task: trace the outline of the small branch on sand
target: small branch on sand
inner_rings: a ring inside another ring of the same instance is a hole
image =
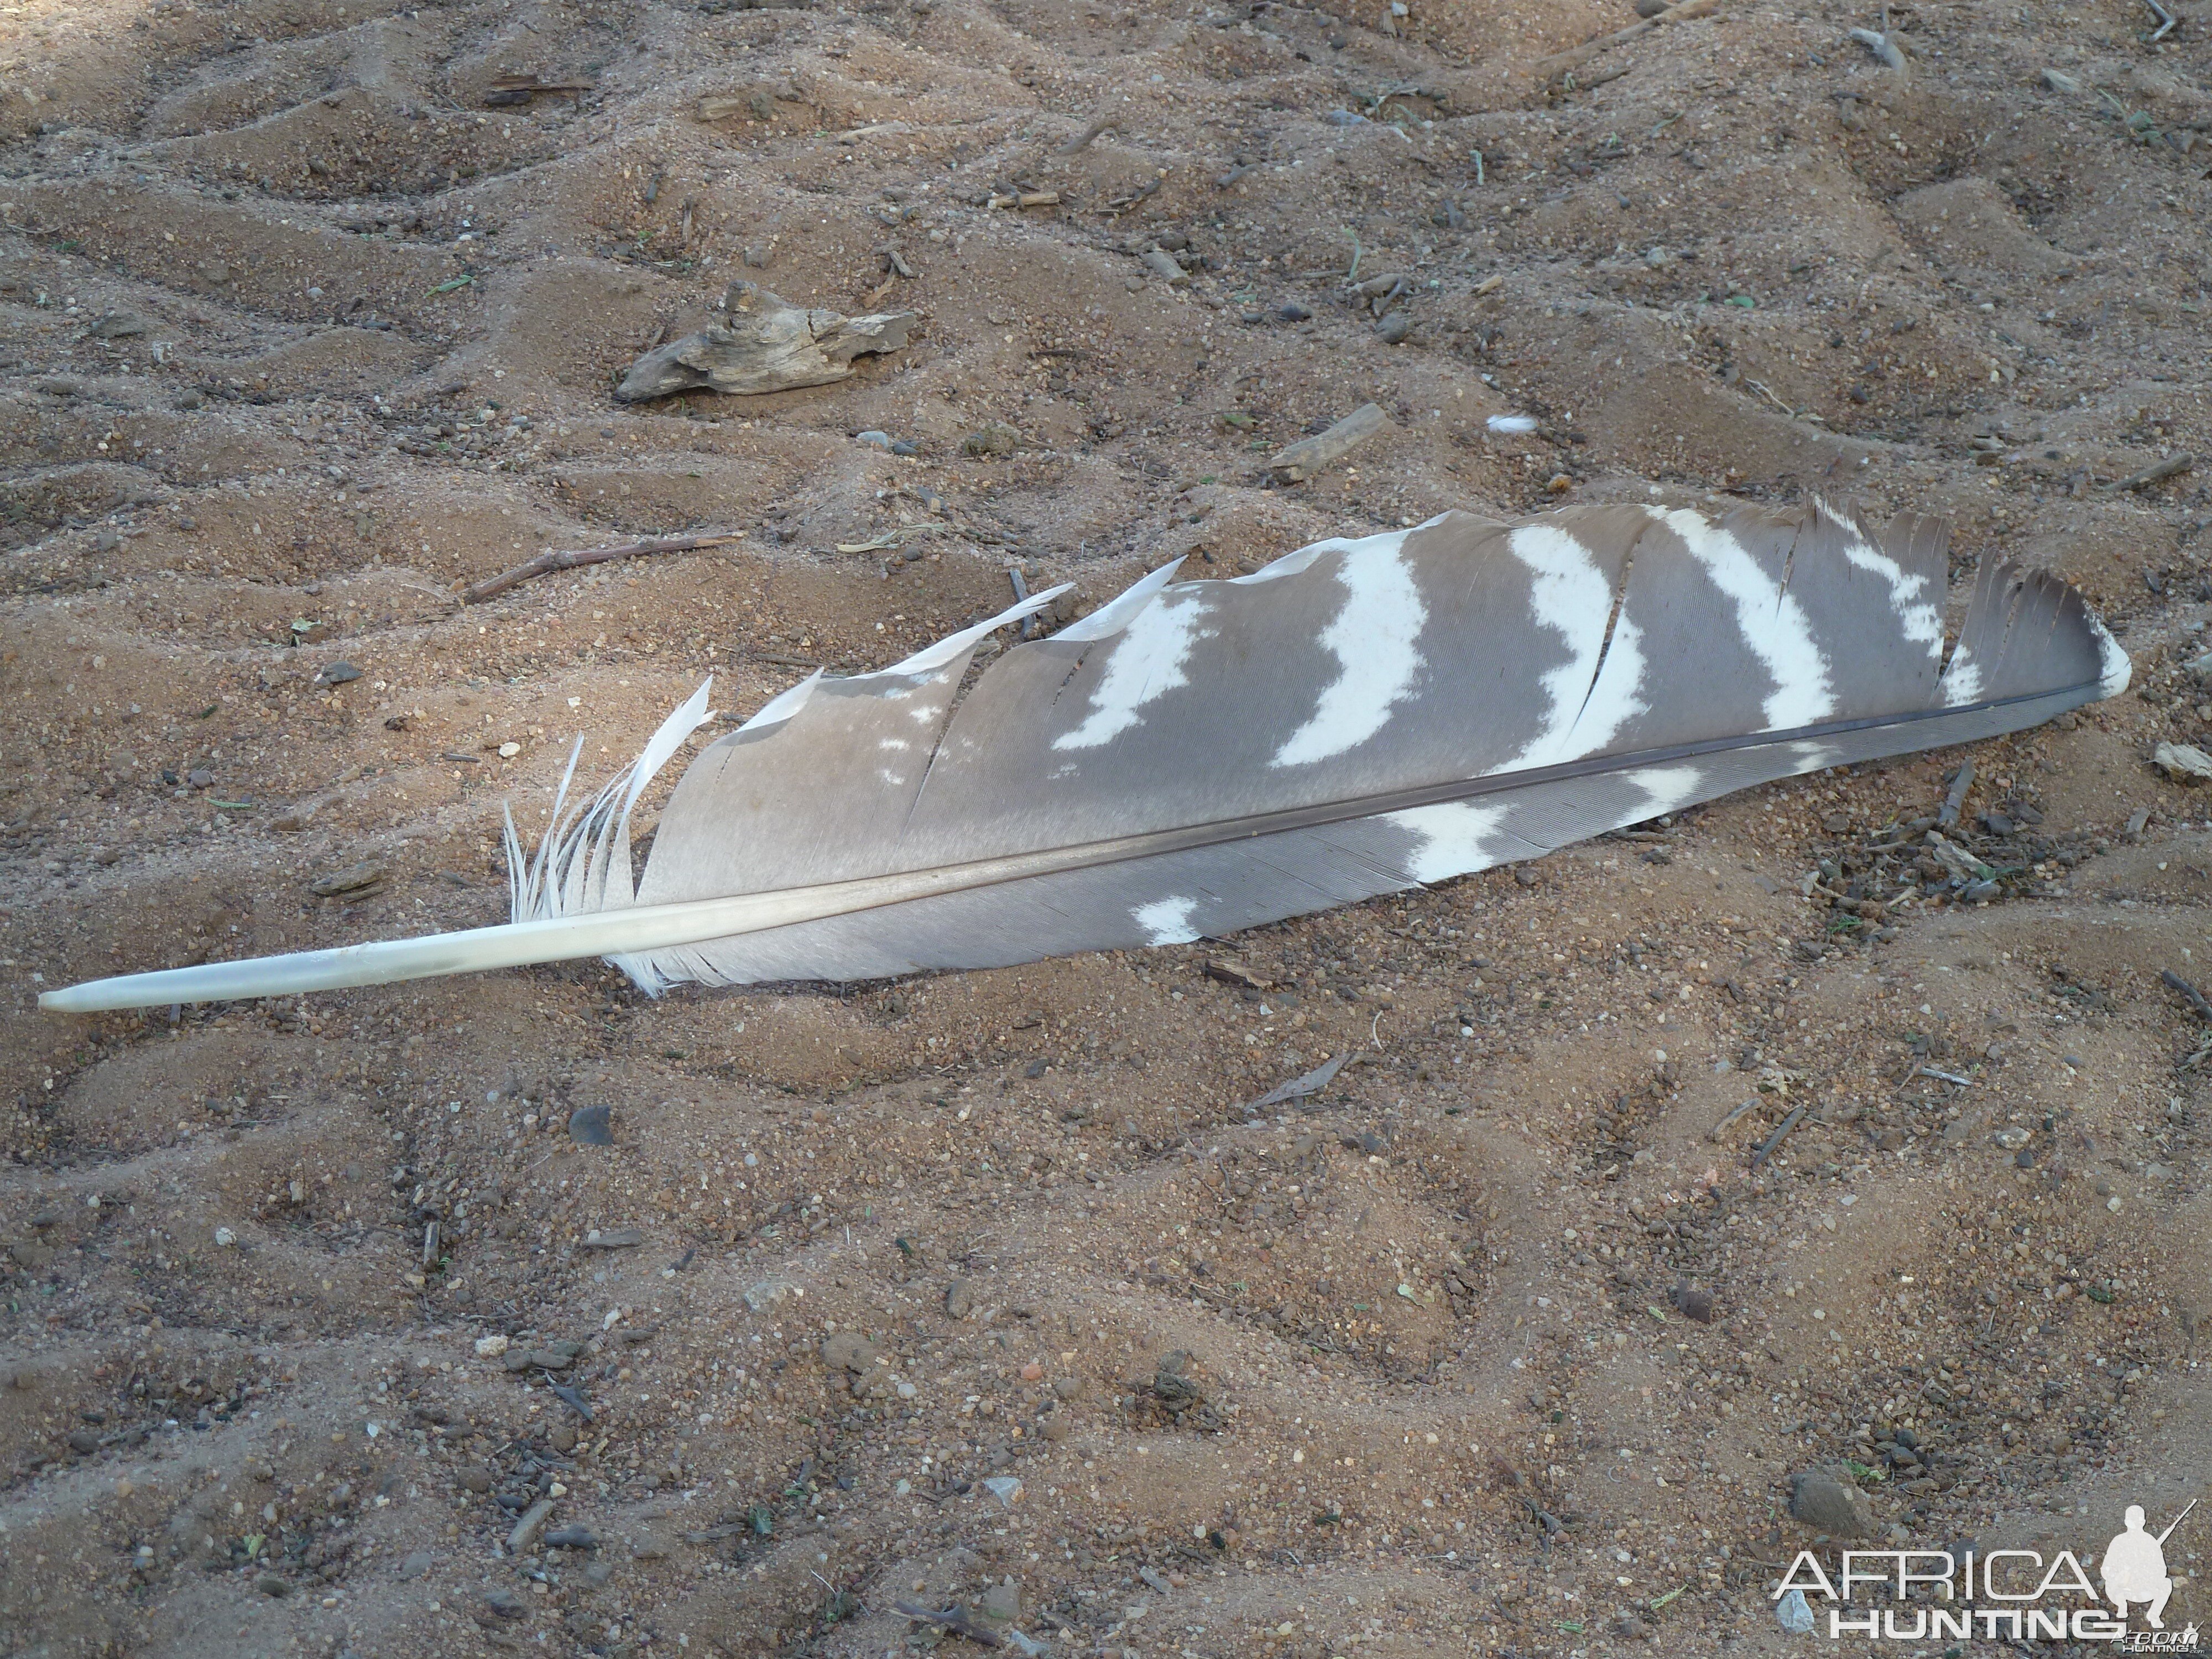
[[[506,571],[467,586],[461,595],[465,604],[479,604],[524,582],[545,574],[628,557],[688,551],[726,544],[744,538],[744,532],[718,532],[643,540],[599,549],[550,550]]]

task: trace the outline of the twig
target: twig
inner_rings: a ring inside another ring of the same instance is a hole
[[[936,1625],[986,1647],[997,1648],[1005,1644],[999,1632],[973,1621],[957,1607],[940,1611],[928,1611],[903,1601],[894,1602],[895,1611],[911,1619]]]
[[[1353,248],[1353,253],[1351,265],[1346,274],[1347,280],[1356,279],[1359,264],[1363,257],[1363,250],[1356,234],[1348,227],[1345,232]]]
[[[2140,490],[2173,477],[2187,472],[2193,467],[2196,457],[2191,453],[2185,453],[2167,458],[2116,483],[2112,488],[2127,490]]]
[[[1802,1105],[1792,1109],[1773,1133],[1760,1146],[1753,1158],[1751,1167],[1756,1169],[1763,1165],[1783,1140],[1805,1115],[1807,1108]]]
[[[1268,466],[1283,482],[1296,483],[1316,475],[1343,458],[1360,444],[1385,428],[1389,423],[1380,406],[1370,401],[1317,435],[1289,445],[1269,460]]]
[[[1710,15],[1718,9],[1723,0],[1684,0],[1663,11],[1613,33],[1599,37],[1535,64],[1531,72],[1539,85],[1550,82],[1595,56],[1648,33],[1661,25],[1690,21]]]
[[[465,604],[482,603],[516,586],[544,574],[627,557],[687,551],[721,545],[744,538],[744,532],[712,533],[644,540],[596,550],[551,550],[504,572],[468,586],[462,594]]]
[[[1484,153],[1477,148],[1471,152],[1476,167],[1476,181],[1479,187],[1486,185]]]
[[[1024,574],[1019,567],[1009,567],[1007,573],[1017,603],[1025,601],[1031,596]],[[1025,616],[1021,621],[1018,637],[1024,641],[1033,638],[1038,625],[1036,617],[1033,615]]]
[[[2177,27],[2178,18],[2159,0],[2145,0],[2146,4],[2160,22],[2160,27],[2147,37],[2147,41],[2154,43],[2159,41]]]
[[[1752,1110],[1758,1103],[1758,1096],[1753,1096],[1732,1109],[1708,1132],[1708,1141],[1717,1141],[1723,1132]]]
[[[1966,799],[1974,780],[1975,769],[1972,761],[1969,760],[1963,763],[1952,782],[1938,815],[1937,827],[1949,830],[1957,823]]]
[[[1917,1069],[1917,1075],[1942,1081],[1963,1087],[1973,1086],[1973,1080],[1966,1077],[1948,1073],[1931,1067],[1923,1066]]]
[[[2198,1016],[2208,1023],[2212,1023],[2212,1004],[2190,982],[2169,969],[2161,972],[2161,981],[2182,995]]]
[[[1073,155],[1085,150],[1100,136],[1116,124],[1111,116],[1103,116],[1094,119],[1075,137],[1056,149],[1054,154],[1063,156]]]
[[[1881,62],[1892,69],[1902,70],[1906,67],[1905,59],[1899,48],[1885,32],[1855,27],[1848,31],[1849,37],[1864,46]]]

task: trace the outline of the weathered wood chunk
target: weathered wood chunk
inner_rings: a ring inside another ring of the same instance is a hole
[[[749,281],[732,284],[725,301],[728,325],[704,330],[659,347],[635,361],[615,391],[619,401],[635,402],[700,388],[734,395],[758,395],[832,383],[850,376],[855,356],[902,349],[919,315],[908,311],[850,318],[824,308],[799,308]]]

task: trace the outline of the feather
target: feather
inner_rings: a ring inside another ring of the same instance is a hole
[[[1789,513],[1738,507],[1717,519],[1632,505],[1574,508],[1512,525],[1451,512],[1409,531],[1314,544],[1238,579],[1177,583],[1170,565],[1055,635],[1008,649],[962,694],[973,652],[988,633],[1050,604],[1056,588],[875,673],[807,678],[696,756],[664,808],[642,873],[634,875],[629,824],[644,790],[707,719],[708,685],[668,718],[634,763],[589,799],[570,802],[574,755],[533,861],[507,822],[511,922],[465,932],[98,981],[43,994],[42,1006],[68,1012],[284,994],[599,954],[643,987],[885,976],[1212,937],[1515,861],[1766,780],[2021,729],[2125,688],[2129,661],[2075,591],[2051,575],[1985,562],[1946,651],[1947,525],[1906,514],[1881,527],[1818,502]]]

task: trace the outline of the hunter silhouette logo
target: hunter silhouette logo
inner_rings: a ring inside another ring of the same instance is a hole
[[[2197,1627],[2168,1631],[2163,1618],[2175,1586],[2166,1567],[2163,1547],[2196,1506],[2193,1499],[2160,1533],[2148,1533],[2142,1505],[2126,1508],[2123,1530],[2112,1537],[2098,1563],[2101,1592],[2080,1559],[2065,1548],[2049,1559],[2033,1549],[1906,1549],[1844,1551],[1833,1578],[1811,1550],[1801,1551],[1773,1592],[1778,1619],[1785,1630],[1811,1633],[1820,1627],[1812,1601],[1828,1602],[1826,1634],[1832,1640],[1856,1635],[1894,1641],[1981,1638],[1984,1640],[2106,1642],[2129,1652],[2197,1653],[2201,1646]],[[2130,1613],[2139,1609],[2148,1629],[2130,1629]]]
[[[2174,1588],[2166,1566],[2162,1546],[2194,1507],[2194,1498],[2166,1528],[2154,1537],[2144,1531],[2145,1512],[2140,1505],[2130,1505],[2124,1516],[2124,1530],[2112,1538],[2106,1548],[2100,1569],[2106,1595],[2123,1620],[2128,1619],[2130,1602],[2146,1602],[2145,1618],[2154,1630],[2164,1629],[2163,1613]]]

